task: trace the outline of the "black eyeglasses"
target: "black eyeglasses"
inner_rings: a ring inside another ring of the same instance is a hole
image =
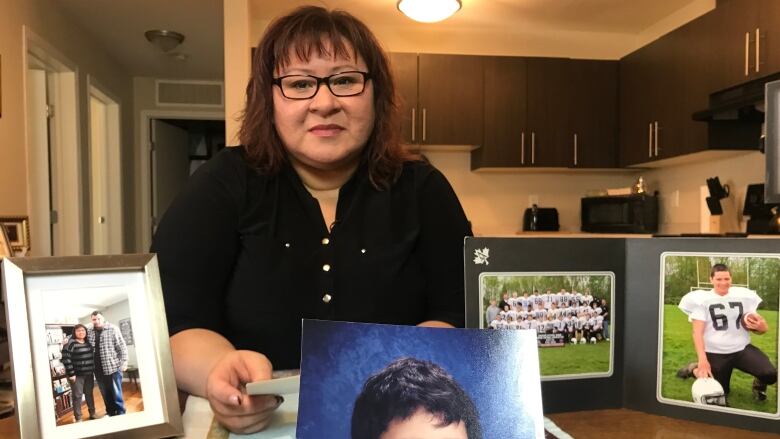
[[[279,87],[283,96],[290,99],[303,100],[313,98],[318,92],[322,83],[326,84],[331,93],[335,96],[340,97],[354,96],[360,94],[364,91],[365,85],[370,76],[367,72],[355,71],[347,71],[325,77],[320,77],[309,75],[288,75],[272,79],[273,83]]]

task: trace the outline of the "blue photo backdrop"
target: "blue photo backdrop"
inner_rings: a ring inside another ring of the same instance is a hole
[[[498,331],[471,329],[448,329],[303,320],[301,379],[297,434],[298,439],[321,438],[350,439],[350,425],[354,402],[366,379],[400,357],[412,357],[433,362],[445,369],[462,387],[474,402],[478,409],[483,438],[544,438],[539,369],[535,331]]]

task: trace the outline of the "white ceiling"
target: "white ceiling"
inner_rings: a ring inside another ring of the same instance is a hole
[[[220,79],[224,78],[223,45],[223,0],[126,0],[122,1],[92,0],[57,0],[62,9],[90,35],[99,40],[108,53],[133,76],[145,76],[202,79]],[[411,21],[396,10],[396,0],[250,0],[251,20],[268,20],[301,5],[314,4],[347,10],[362,19],[370,26],[393,26],[401,30],[418,28],[435,29],[512,29],[520,26],[558,29],[571,31],[637,34],[697,0],[462,0],[463,7],[454,17],[436,24],[421,24]],[[144,39],[144,32],[150,29],[166,29],[183,33],[187,38],[179,49],[190,57],[184,62],[177,61],[159,52]]]

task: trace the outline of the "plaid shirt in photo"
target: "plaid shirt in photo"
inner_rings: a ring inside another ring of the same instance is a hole
[[[128,359],[127,347],[119,329],[115,326],[105,321],[101,335],[99,352],[94,352],[97,358],[99,354],[99,363],[97,360],[95,366],[97,372],[98,368],[102,369],[104,375],[110,375],[121,370],[122,365],[126,363]],[[96,332],[94,328],[88,329],[88,341],[94,348],[95,344]]]

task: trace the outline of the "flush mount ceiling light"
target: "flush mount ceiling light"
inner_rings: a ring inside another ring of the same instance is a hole
[[[169,52],[178,46],[184,41],[185,37],[183,34],[177,32],[165,30],[150,30],[145,32],[145,36],[147,40],[163,52],[165,53]]]
[[[461,8],[461,0],[399,0],[396,7],[403,13],[413,20],[421,22],[430,23],[441,21],[451,16]]]

